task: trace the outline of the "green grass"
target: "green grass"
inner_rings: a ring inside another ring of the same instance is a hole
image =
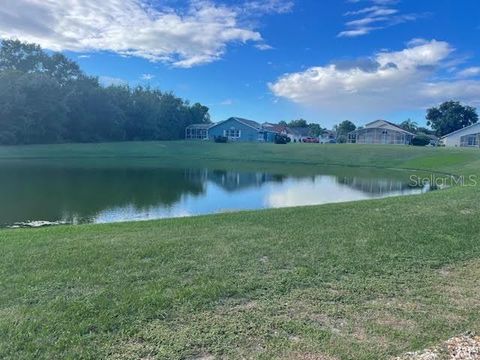
[[[380,359],[423,348],[467,330],[480,331],[480,243],[477,238],[480,231],[480,186],[457,187],[424,195],[341,204],[238,213],[148,222],[56,227],[32,230],[0,230],[0,358],[21,359],[81,358],[140,359],[252,358],[321,359]],[[326,165],[357,166],[480,176],[480,153],[472,150],[377,146],[356,146],[209,144],[179,143],[150,143],[40,146],[0,148],[0,159],[7,161],[101,162],[101,158],[146,166],[172,163],[221,164],[239,168],[272,168],[307,172]]]

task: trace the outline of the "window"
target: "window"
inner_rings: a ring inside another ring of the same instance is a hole
[[[224,130],[224,136],[230,138],[235,138],[233,139],[240,138],[241,134],[241,131],[237,129],[227,129],[229,130]]]
[[[189,139],[196,139],[203,140],[208,138],[208,131],[205,129],[204,129],[191,128],[186,130],[186,138]]]
[[[461,147],[478,147],[479,145],[479,134],[471,134],[473,135],[468,135],[461,137],[460,144]]]

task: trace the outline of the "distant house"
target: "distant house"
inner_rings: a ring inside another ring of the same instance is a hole
[[[320,136],[319,139],[320,143],[323,144],[336,143],[337,141],[337,134],[335,131],[329,130],[324,130]]]
[[[348,134],[348,143],[365,144],[381,144],[404,145],[409,145],[414,137],[415,135],[386,120],[377,120],[368,124],[367,124],[362,128],[356,130]]]
[[[446,135],[440,138],[440,143],[445,146],[450,147],[480,147],[480,122],[456,131]]]
[[[208,140],[208,129],[214,124],[195,124],[188,126],[185,130],[185,139],[190,140]]]
[[[292,142],[300,142],[301,140],[301,136],[298,132],[291,128],[285,125],[269,123],[263,123],[262,126],[267,130],[286,136],[291,139],[289,140]]]
[[[440,139],[436,136],[432,134],[425,134],[430,140],[430,144],[428,145],[433,146],[438,146],[440,141]]]
[[[187,127],[185,131],[185,138],[188,140],[213,140],[217,137],[227,137],[229,141],[246,142],[274,142],[277,130],[265,127],[255,121],[236,117],[233,117],[226,120],[213,124],[194,124]]]
[[[312,137],[311,134],[311,129],[307,127],[295,127],[297,128],[292,128],[292,129],[297,135],[298,140],[297,141],[303,142],[304,139]]]

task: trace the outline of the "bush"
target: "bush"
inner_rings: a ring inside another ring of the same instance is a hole
[[[275,136],[274,143],[277,144],[287,144],[290,140],[287,136],[283,135],[276,134]]]
[[[17,143],[15,134],[11,133],[13,132],[6,131],[2,131],[4,132],[0,132],[0,145],[16,145]]]
[[[427,135],[423,134],[417,134],[412,140],[412,145],[415,146],[425,146],[429,144],[430,144],[431,140]]]
[[[218,143],[226,143],[228,142],[228,138],[224,136],[215,136],[214,139],[215,142]]]

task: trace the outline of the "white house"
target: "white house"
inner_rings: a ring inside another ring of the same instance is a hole
[[[480,147],[480,122],[475,124],[471,125],[464,128],[451,133],[444,136],[440,139],[440,143],[447,147]]]
[[[365,144],[383,144],[410,145],[415,135],[401,128],[397,125],[385,120],[377,120],[367,124],[362,128],[356,130],[348,134],[348,143]]]

